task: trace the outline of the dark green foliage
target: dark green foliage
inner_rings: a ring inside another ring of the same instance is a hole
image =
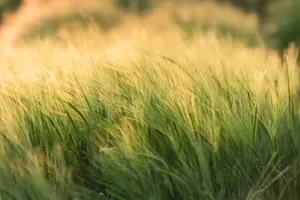
[[[217,0],[215,1],[230,3],[235,6],[238,7],[247,12],[254,12],[258,15],[261,20],[263,21],[267,14],[267,10],[269,5],[280,0]]]
[[[273,41],[275,41],[275,47],[279,49],[281,52],[286,48],[290,45],[289,44],[293,42],[297,47],[300,47],[300,15],[299,11],[300,7],[300,1],[296,0],[286,0],[274,5],[274,9],[273,12],[274,12],[270,18],[270,22],[275,24],[276,28],[275,32],[270,35],[269,38]]]
[[[23,0],[0,0],[0,24],[2,21],[3,13],[8,11],[12,11],[15,10],[21,5],[22,1]]]
[[[116,3],[121,7],[125,9],[127,9],[139,12],[143,12],[148,10],[152,8],[153,4],[153,0],[116,0]]]
[[[268,5],[272,3],[277,0],[230,0],[232,4],[238,6],[247,11],[252,11],[256,12],[259,16],[259,17],[263,19],[264,18],[267,11],[267,9]]]
[[[13,10],[18,8],[22,2],[22,0],[1,0],[0,2],[0,6],[1,10]]]

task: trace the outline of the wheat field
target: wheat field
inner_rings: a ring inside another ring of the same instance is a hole
[[[194,37],[187,39],[181,29],[169,20],[166,12],[157,12],[140,20],[129,16],[127,22],[108,32],[102,32],[92,25],[88,29],[70,33],[64,32],[60,41],[49,39],[1,53],[0,74],[0,198],[15,200],[109,199],[120,200],[224,200],[242,200],[299,199],[299,191],[300,153],[299,74],[297,64],[297,50],[292,45],[286,52],[283,60],[274,52],[266,50],[263,46],[249,47],[244,43],[228,37],[220,38],[213,33],[194,33]]]

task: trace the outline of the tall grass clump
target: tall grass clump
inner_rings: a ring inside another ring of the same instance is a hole
[[[0,105],[1,162],[0,167],[0,194],[2,199],[114,199],[125,200],[153,199],[157,200],[174,199],[182,200],[203,199],[264,199],[299,199],[300,145],[299,130],[300,126],[299,103],[299,75],[296,63],[296,49],[290,48],[285,55],[285,63],[281,62],[280,57],[261,48],[247,48],[243,43],[227,39],[217,39],[212,35],[198,34],[190,40],[183,39],[177,27],[159,18],[158,24],[131,22],[137,26],[135,31],[125,26],[118,31],[122,34],[122,38],[113,32],[106,35],[90,31],[82,35],[73,35],[73,41],[54,43],[45,41],[25,50],[1,54]],[[163,24],[165,29],[158,27]]]

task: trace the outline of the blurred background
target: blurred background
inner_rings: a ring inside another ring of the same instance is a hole
[[[133,23],[134,20],[144,20],[152,16],[156,16],[169,19],[173,24],[182,30],[182,32],[187,39],[192,37],[196,32],[212,33],[218,37],[230,37],[231,39],[240,40],[251,47],[261,45],[281,52],[292,43],[299,47],[300,41],[300,0],[83,0],[0,0],[0,40],[2,46],[7,46],[49,38],[61,39],[63,34],[67,32],[72,33],[76,31],[84,30],[91,26],[96,27],[103,32],[108,32],[115,29],[125,23],[131,23],[132,28],[136,28],[137,24]],[[153,21],[152,25],[157,23],[157,21]],[[162,16],[157,13],[164,13]]]

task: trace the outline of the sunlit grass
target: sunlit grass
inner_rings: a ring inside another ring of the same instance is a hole
[[[171,18],[163,18],[167,14],[160,12],[142,20],[132,19],[115,30],[104,33],[92,27],[84,31],[70,34],[59,42],[50,39],[38,42],[33,46],[1,53],[0,72],[0,152],[2,160],[0,164],[0,195],[2,199],[126,199],[130,200],[149,199],[161,200],[170,199],[297,199],[299,195],[299,130],[300,126],[299,105],[299,76],[296,60],[296,51],[292,46],[286,54],[284,62],[274,53],[265,51],[262,47],[249,48],[243,43],[227,38],[219,39],[213,34],[198,33],[188,40],[183,37],[181,29],[172,23]]]

